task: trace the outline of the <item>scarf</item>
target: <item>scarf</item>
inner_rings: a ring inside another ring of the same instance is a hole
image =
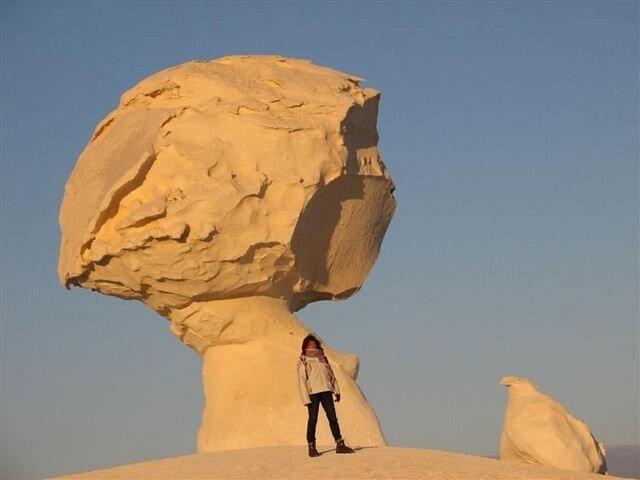
[[[307,365],[305,357],[313,357],[318,358],[323,365],[324,365],[327,372],[332,390],[335,391],[336,379],[332,369],[325,354],[323,348],[316,348],[306,347],[304,354],[300,356],[305,366],[305,374]]]

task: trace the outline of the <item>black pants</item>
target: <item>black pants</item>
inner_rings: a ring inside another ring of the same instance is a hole
[[[315,441],[315,435],[320,403],[322,405],[327,417],[334,440],[339,440],[341,435],[333,399],[333,393],[329,391],[315,393],[310,395],[311,403],[307,405],[308,413],[309,414],[307,426],[307,441],[310,443]]]

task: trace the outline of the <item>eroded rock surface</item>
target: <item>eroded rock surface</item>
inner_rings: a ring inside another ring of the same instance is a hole
[[[300,59],[261,55],[224,57],[211,61],[191,61],[156,73],[122,94],[119,106],[99,123],[67,182],[60,215],[62,233],[58,272],[63,285],[89,288],[108,295],[141,301],[170,320],[174,334],[204,357],[205,392],[216,392],[216,398],[208,397],[200,440],[202,450],[302,442],[305,435],[268,430],[257,434],[253,424],[238,432],[217,429],[217,423],[242,416],[234,400],[239,394],[248,408],[272,387],[267,378],[253,383],[252,394],[242,397],[250,371],[240,370],[229,380],[224,376],[240,367],[233,358],[249,358],[277,376],[291,368],[291,390],[285,380],[281,397],[270,411],[274,418],[295,418],[295,361],[301,340],[309,330],[291,313],[316,300],[348,298],[362,286],[378,255],[383,237],[395,209],[394,187],[378,151],[377,117],[380,91],[361,87],[361,78]],[[355,382],[358,368],[357,356],[330,350],[329,358],[344,375],[343,392],[353,391],[353,396],[345,395],[341,406],[362,424],[363,442],[385,444],[377,419]],[[219,387],[221,382],[237,396],[230,398]]]
[[[500,460],[543,465],[585,472],[606,473],[605,449],[603,444],[597,442],[586,423],[574,417],[559,403],[551,397],[539,391],[535,385],[527,378],[508,376],[501,379],[501,384],[509,389],[509,397],[500,444]]]

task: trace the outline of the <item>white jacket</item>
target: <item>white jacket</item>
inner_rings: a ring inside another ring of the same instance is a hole
[[[330,374],[327,369],[331,369],[330,364],[328,367],[316,357],[304,356],[306,363],[306,368],[301,355],[298,360],[297,366],[298,376],[298,382],[301,399],[304,405],[311,403],[309,395],[325,391],[331,391],[335,394],[339,394],[340,392],[337,380],[333,374],[335,380],[332,387],[331,381],[332,369]]]

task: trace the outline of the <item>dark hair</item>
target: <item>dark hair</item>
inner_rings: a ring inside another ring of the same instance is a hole
[[[303,340],[302,344],[301,353],[304,356],[305,352],[307,346],[310,341],[315,341],[317,344],[319,349],[323,351],[322,346],[320,340],[312,334],[308,334]]]

